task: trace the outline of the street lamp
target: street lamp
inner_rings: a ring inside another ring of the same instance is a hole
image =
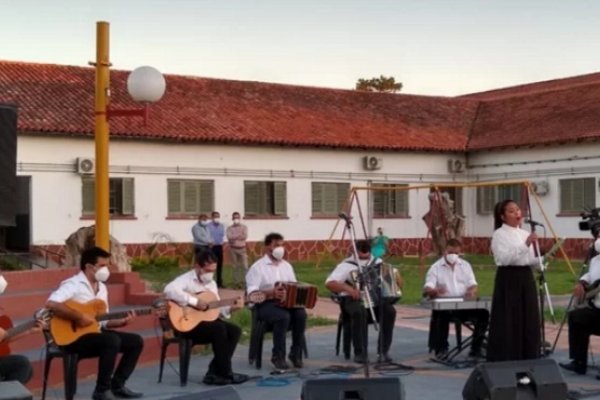
[[[96,55],[95,67],[96,71],[95,96],[95,159],[96,163],[95,176],[95,222],[96,226],[95,239],[96,245],[110,252],[109,232],[109,118],[121,116],[140,116],[147,120],[149,103],[159,101],[165,92],[165,80],[161,73],[153,67],[145,66],[137,68],[129,75],[127,85],[129,93],[135,101],[144,103],[144,107],[139,109],[114,109],[109,106],[110,98],[110,68],[111,64],[109,58],[109,22],[97,22]]]

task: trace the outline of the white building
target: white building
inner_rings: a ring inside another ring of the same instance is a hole
[[[188,244],[191,240],[190,229],[199,214],[219,210],[224,221],[229,221],[233,211],[241,212],[252,242],[260,242],[266,233],[276,230],[285,236],[295,257],[313,256],[327,238],[342,239],[342,226],[331,232],[352,186],[409,185],[459,181],[530,180],[540,184],[542,207],[557,235],[570,238],[567,247],[578,257],[591,234],[578,230],[579,212],[585,207],[597,206],[600,123],[600,73],[584,76],[452,98],[373,93],[175,76],[168,76],[166,97],[153,107],[147,127],[135,119],[111,119],[110,175],[111,179],[111,235],[127,245],[130,254],[136,255],[156,240],[172,242],[164,252],[175,251],[175,244]],[[20,210],[16,227],[4,232],[4,246],[14,248],[48,248],[59,251],[66,237],[82,226],[93,224],[93,175],[87,174],[94,158],[93,121],[93,69],[17,62],[0,62],[0,102],[18,104],[19,112],[17,168],[19,179]],[[427,228],[421,218],[429,209],[428,188],[403,192],[359,192],[359,200],[369,235],[380,225],[389,237],[410,242],[427,236]],[[491,206],[500,198],[520,196],[515,187],[452,190],[466,218],[466,234],[472,247],[483,251],[492,230]],[[113,107],[131,106],[123,92],[126,72],[112,71]],[[531,198],[534,219],[544,220],[541,210]],[[362,220],[354,207],[355,222]]]

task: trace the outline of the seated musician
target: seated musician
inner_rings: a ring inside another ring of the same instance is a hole
[[[249,269],[246,275],[246,286],[248,294],[258,291],[262,292],[267,300],[261,304],[256,305],[259,318],[273,327],[273,339],[272,362],[276,369],[289,369],[285,358],[286,352],[286,332],[291,326],[292,336],[292,344],[290,349],[289,358],[295,368],[303,368],[302,354],[307,315],[304,308],[282,308],[279,303],[286,298],[286,291],[284,287],[275,283],[282,282],[297,282],[294,270],[291,264],[284,260],[285,251],[283,235],[276,233],[269,233],[264,239],[265,255],[254,263]]]
[[[477,283],[470,263],[460,258],[461,248],[461,242],[456,239],[448,239],[444,256],[433,264],[427,273],[423,293],[427,297],[431,299],[447,297],[460,297],[466,300],[475,300],[477,296]],[[448,351],[448,337],[450,320],[457,319],[463,322],[470,321],[474,323],[473,339],[469,356],[474,357],[482,357],[481,349],[489,319],[489,312],[485,309],[463,309],[461,310],[433,310],[430,323],[429,342],[429,350],[434,351],[437,358],[444,359]]]
[[[31,378],[33,374],[33,370],[29,359],[21,355],[5,355],[0,357],[0,381],[18,381],[23,384],[26,384]],[[0,274],[0,295],[7,289],[8,284],[5,278]],[[7,335],[4,329],[0,328],[0,343],[5,342]],[[13,340],[17,338],[18,337],[14,337]]]
[[[368,360],[366,356],[367,334],[367,319],[371,317],[370,311],[366,308],[366,303],[361,299],[362,293],[353,280],[351,272],[360,270],[353,256],[352,256],[339,263],[326,280],[326,287],[334,293],[340,296],[340,303],[342,310],[351,320],[352,341],[355,355],[354,361],[358,363],[364,363]],[[391,346],[394,326],[396,317],[396,311],[393,304],[384,300],[379,304],[374,304],[374,311],[377,319],[381,325],[379,332],[378,348],[379,362],[392,362],[389,354],[389,350]],[[372,257],[370,242],[366,241],[356,241],[356,248],[361,266],[382,264],[381,259]],[[383,319],[379,321],[381,311]]]
[[[125,384],[135,368],[144,344],[142,337],[138,334],[117,331],[110,329],[126,326],[134,316],[132,312],[125,318],[100,322],[101,329],[96,333],[87,333],[78,338],[73,342],[61,348],[68,353],[75,353],[84,358],[93,357],[98,357],[98,370],[96,386],[91,399],[98,400],[121,398],[140,398],[142,394],[128,389]],[[76,326],[87,327],[97,322],[93,316],[85,314],[70,307],[64,303],[70,300],[79,303],[86,303],[96,299],[103,301],[107,306],[108,312],[108,292],[105,284],[110,274],[108,267],[111,254],[99,247],[92,247],[83,251],[80,262],[80,272],[76,275],[63,281],[57,290],[52,293],[47,301],[46,306],[53,314],[62,318],[73,321]],[[115,370],[115,365],[118,353],[123,354]]]
[[[238,384],[247,381],[248,377],[243,374],[233,373],[231,360],[241,335],[241,329],[237,326],[226,321],[222,318],[218,318],[213,321],[203,321],[194,328],[186,332],[178,332],[178,334],[191,339],[194,344],[211,344],[214,355],[203,380],[204,384],[217,385]],[[193,269],[177,277],[164,288],[164,292],[167,298],[181,305],[188,305],[199,310],[208,310],[208,304],[201,301],[194,295],[207,291],[214,293],[219,298],[217,285],[213,278],[214,273],[217,268],[217,260],[215,255],[208,250],[199,250],[195,256],[195,263]],[[220,308],[220,317],[229,317],[229,312],[237,310],[236,306]]]
[[[586,374],[587,370],[587,364],[588,350],[590,339],[590,335],[600,335],[600,293],[594,294],[600,282],[600,238],[595,240],[591,253],[590,254],[594,256],[588,261],[589,268],[588,272],[581,276],[574,289],[574,297],[577,299],[581,306],[570,311],[568,315],[569,347],[569,356],[571,360],[569,363],[558,363],[561,367],[580,375]],[[600,380],[600,373],[595,377]]]

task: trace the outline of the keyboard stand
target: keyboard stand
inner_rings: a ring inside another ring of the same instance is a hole
[[[466,349],[469,349],[474,339],[474,324],[470,321],[466,321],[462,322],[460,319],[456,318],[451,320],[455,325],[455,333],[457,340],[457,344],[445,354],[443,358],[432,357],[431,361],[455,368],[469,368],[479,363],[478,359],[472,358],[460,360],[456,360],[456,357]],[[462,325],[471,331],[471,335],[463,341],[461,337],[461,329]],[[487,336],[484,339],[484,344],[487,344]]]

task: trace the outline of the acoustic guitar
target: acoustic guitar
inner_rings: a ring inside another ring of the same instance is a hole
[[[591,284],[586,287],[585,293],[582,300],[577,298],[576,303],[573,307],[573,309],[588,308],[595,308],[593,302],[596,295],[600,293],[600,280],[596,280]]]
[[[89,333],[100,333],[100,326],[99,322],[124,318],[128,316],[131,311],[137,316],[160,312],[160,308],[164,306],[164,301],[159,299],[154,302],[152,307],[136,309],[125,311],[106,313],[107,309],[107,305],[103,300],[95,299],[85,303],[81,303],[71,300],[66,301],[63,304],[83,314],[94,318],[96,322],[84,327],[78,326],[75,321],[56,316],[53,316],[50,321],[50,332],[56,344],[60,346],[68,345],[72,343],[82,336]]]
[[[36,312],[32,320],[23,323],[16,326],[13,325],[11,318],[6,315],[0,315],[0,326],[5,332],[5,337],[0,343],[0,357],[10,355],[11,353],[9,343],[12,338],[28,331],[37,325],[43,326],[44,328],[50,318],[50,312],[46,309],[41,309]]]
[[[236,305],[240,307],[244,305],[244,301],[254,303],[261,303],[265,301],[265,294],[259,291],[251,293],[247,298],[241,297],[228,299],[218,300],[217,295],[210,291],[204,291],[195,296],[200,302],[208,305],[207,310],[202,310],[189,306],[181,306],[177,303],[173,301],[169,301],[168,314],[172,325],[178,332],[187,332],[192,330],[199,324],[206,321],[215,321],[219,316],[220,312],[219,308],[230,305]]]

